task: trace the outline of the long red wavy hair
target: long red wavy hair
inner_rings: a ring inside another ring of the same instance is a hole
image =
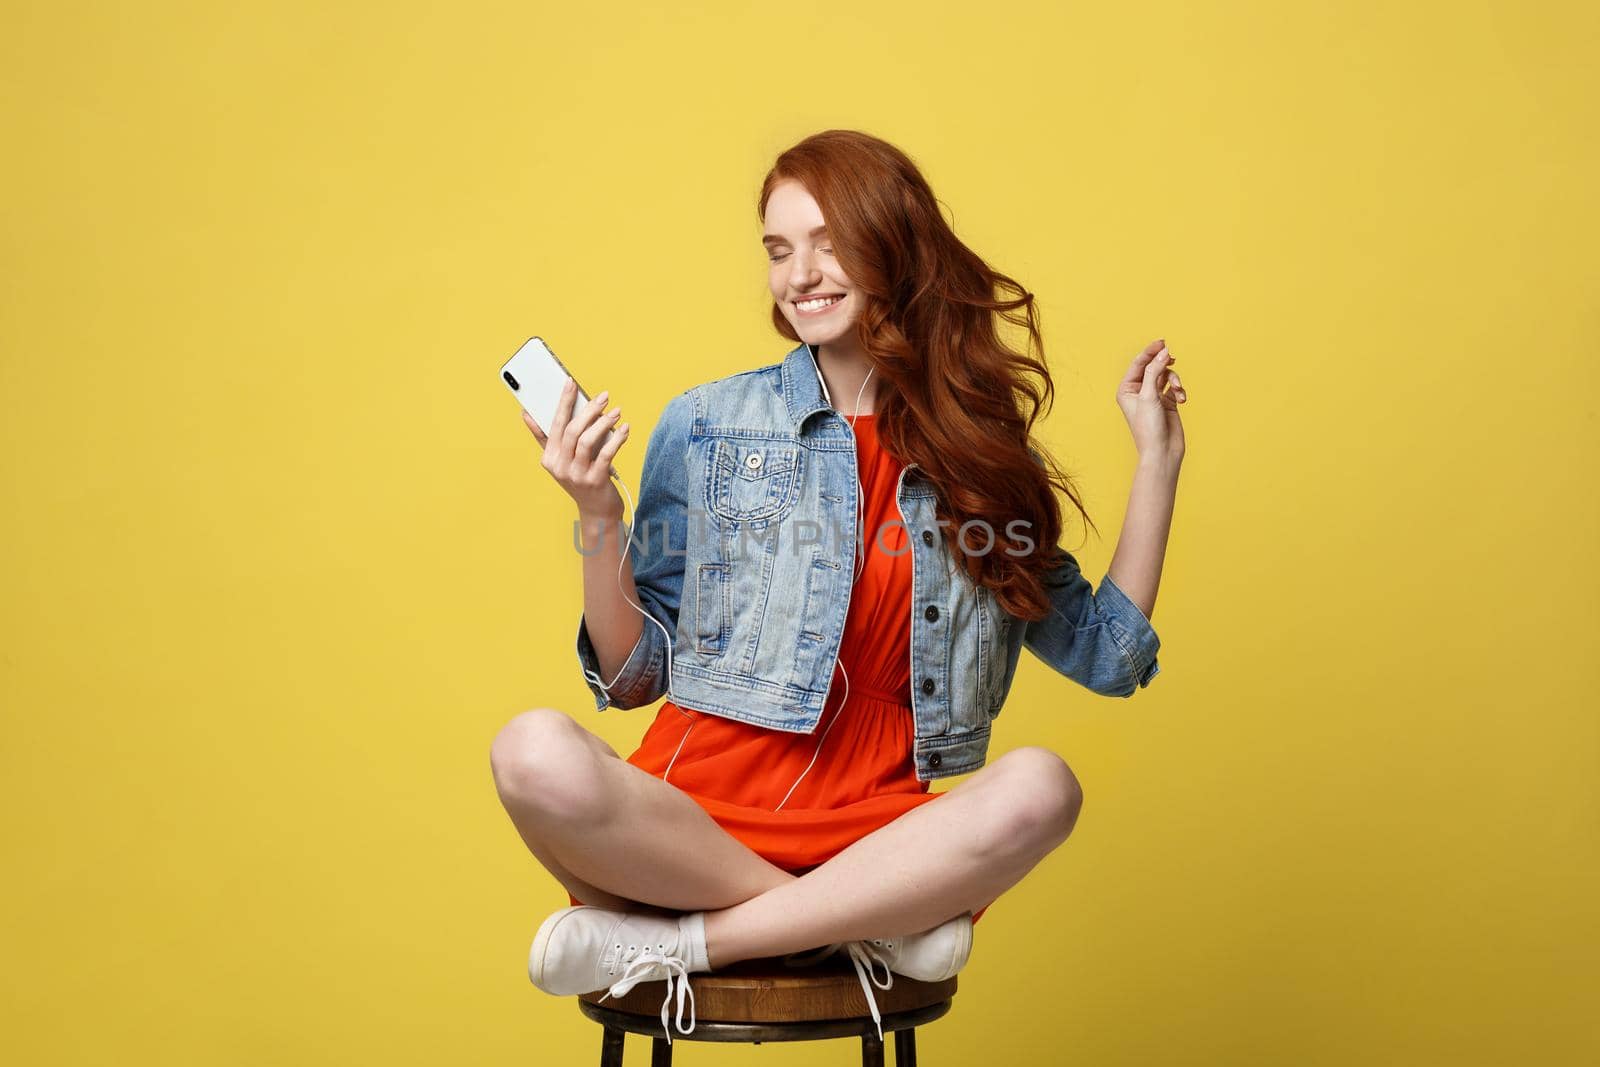
[[[911,159],[895,146],[862,131],[834,129],[813,134],[781,153],[763,182],[757,210],[763,221],[771,191],[782,180],[803,184],[823,213],[838,263],[866,298],[854,330],[880,381],[875,410],[880,441],[899,461],[916,463],[937,491],[936,513],[953,545],[964,523],[982,519],[994,533],[993,546],[983,552],[989,534],[980,525],[967,534],[965,551],[951,550],[973,581],[990,589],[1004,610],[1019,619],[1040,619],[1050,611],[1046,573],[1061,561],[1062,512],[1053,490],[1059,488],[1094,528],[1069,476],[1031,436],[1034,422],[1053,405],[1054,386],[1044,360],[1034,296],[1011,278],[993,269],[957,238],[941,213],[933,191]],[[1032,344],[1020,353],[999,338],[997,318],[1025,328]],[[776,302],[770,311],[776,331],[794,342],[801,340]],[[1022,537],[1012,537],[1007,525],[1025,519]]]

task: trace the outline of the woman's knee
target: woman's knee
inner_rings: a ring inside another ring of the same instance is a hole
[[[1036,746],[1027,746],[1007,752],[994,762],[1006,764],[1006,788],[1000,798],[1003,826],[999,828],[1002,840],[1008,839],[1053,847],[1070,836],[1082,806],[1083,792],[1080,783],[1064,759],[1049,749]]]
[[[542,706],[518,714],[499,731],[491,747],[491,766],[497,791],[505,801],[557,818],[594,819],[603,816],[604,794],[598,744],[611,751],[562,710]]]

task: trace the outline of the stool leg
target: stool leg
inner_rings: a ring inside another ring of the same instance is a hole
[[[894,1059],[895,1067],[916,1067],[915,1027],[895,1031],[896,1046]]]
[[[672,1045],[663,1037],[653,1037],[651,1067],[672,1067]]]
[[[868,1030],[862,1034],[862,1061],[863,1067],[884,1067],[884,1045],[875,1030]]]
[[[622,1067],[624,1050],[624,1032],[603,1025],[601,1067]]]

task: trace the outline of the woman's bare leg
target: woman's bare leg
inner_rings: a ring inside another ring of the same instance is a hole
[[[714,967],[749,958],[774,956],[839,941],[898,936],[926,931],[964,912],[975,912],[1015,884],[1070,835],[1081,806],[1082,790],[1067,764],[1049,749],[1030,746],[1005,753],[947,792],[855,842],[823,864],[737,904],[710,911],[705,918],[708,953]]]
[[[914,809],[798,877],[771,864],[725,832],[681,790],[630,764],[564,712],[541,707],[515,717],[495,740],[490,759],[501,800],[530,851],[580,901],[619,910],[658,912],[705,910],[708,946],[714,964],[798,951],[839,941],[915,933],[993,902],[1069,836],[1081,805],[1081,789],[1064,760],[1043,748],[1024,748],[1005,753],[934,801]]]
[[[595,887],[566,869],[534,835],[531,826],[525,826],[513,819],[513,825],[534,857],[567,889],[582,903],[617,910],[631,911],[654,910],[641,902],[631,900]],[[598,753],[605,752],[616,755],[615,750],[600,737],[584,731],[587,740]],[[491,764],[493,769],[495,757],[492,749]]]
[[[661,912],[724,908],[747,900],[797,877],[765,860],[721,828],[698,804],[676,787],[632,765],[606,743],[559,709],[537,708],[518,715],[497,735],[491,750],[491,766],[500,799],[529,850],[579,901],[619,910]]]

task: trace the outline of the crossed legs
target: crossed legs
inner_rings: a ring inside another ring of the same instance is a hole
[[[963,912],[975,912],[1015,884],[1070,835],[1081,806],[1081,789],[1065,761],[1045,748],[1026,747],[1003,754],[939,797],[855,842],[826,862],[798,875],[774,866],[724,831],[688,794],[623,760],[610,746],[558,709],[537,708],[518,715],[500,731],[491,748],[491,766],[499,797],[528,849],[578,900],[607,908],[658,913],[705,910],[708,951],[714,967],[749,958],[776,956],[834,942],[919,933]]]

